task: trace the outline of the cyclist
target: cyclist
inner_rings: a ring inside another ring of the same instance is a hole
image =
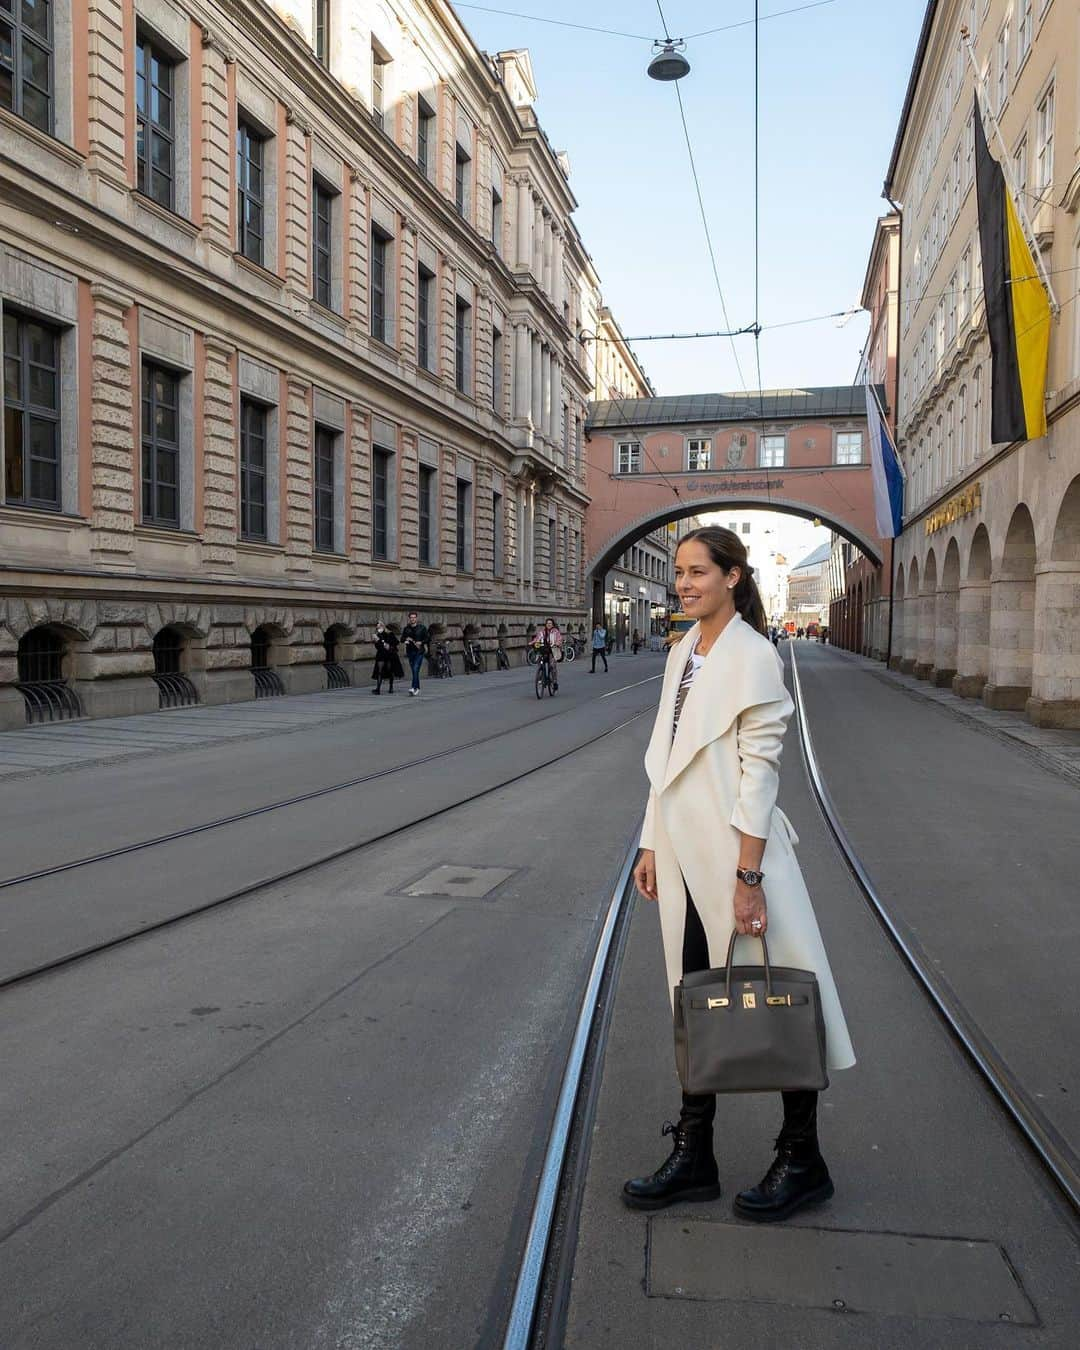
[[[557,662],[562,659],[563,636],[554,619],[549,617],[542,627],[537,628],[532,645],[536,650],[541,661],[546,660],[549,664],[549,672],[553,690],[558,690]]]

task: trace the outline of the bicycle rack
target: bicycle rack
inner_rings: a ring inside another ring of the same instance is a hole
[[[185,674],[173,672],[169,673],[159,673],[155,672],[152,677],[157,685],[159,693],[159,709],[169,709],[197,705],[199,701],[198,693],[191,679]]]
[[[79,719],[83,714],[77,693],[63,680],[53,681],[28,681],[15,684],[24,697],[27,725]]]
[[[349,688],[351,684],[348,673],[342,665],[335,661],[325,661],[324,666],[327,676],[327,689],[331,690]]]
[[[285,691],[283,683],[277,672],[267,667],[251,669],[255,685],[255,695],[256,699],[280,696],[284,695]]]

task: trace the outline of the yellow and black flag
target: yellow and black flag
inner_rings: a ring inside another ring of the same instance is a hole
[[[992,402],[991,441],[997,443],[1036,439],[1046,433],[1045,394],[1051,315],[1050,304],[1026,240],[1000,164],[990,154],[976,94],[974,120],[977,199],[985,303],[992,356]]]

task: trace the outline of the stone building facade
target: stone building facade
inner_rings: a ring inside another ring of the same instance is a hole
[[[928,5],[886,182],[886,193],[902,206],[898,443],[907,471],[905,528],[895,550],[893,659],[902,669],[998,708],[1023,710],[1035,724],[1080,727],[1080,290],[1080,160],[1077,153],[1079,32],[1075,4],[1060,0],[942,0]],[[972,108],[974,73],[960,37],[966,26],[1005,143],[990,143],[995,158],[1007,159],[1061,307],[1051,331],[1047,397],[1048,435],[1034,442],[994,445],[990,439],[990,356],[984,310],[975,194]]]
[[[596,274],[574,226],[568,159],[552,150],[533,112],[536,89],[527,51],[480,54],[448,5],[405,0],[95,0],[72,0],[42,25],[26,7],[14,21],[20,57],[0,106],[0,303],[3,315],[3,498],[0,502],[0,726],[22,725],[36,699],[41,715],[136,712],[196,698],[209,703],[335,686],[362,678],[375,620],[400,621],[411,607],[442,628],[456,654],[466,633],[517,648],[539,613],[582,622],[586,486],[582,436],[595,378],[583,329],[602,307]]]

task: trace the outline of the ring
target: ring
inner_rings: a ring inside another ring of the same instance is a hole
[[[753,920],[751,926],[752,928],[759,929],[762,927],[762,922],[759,920]]]

